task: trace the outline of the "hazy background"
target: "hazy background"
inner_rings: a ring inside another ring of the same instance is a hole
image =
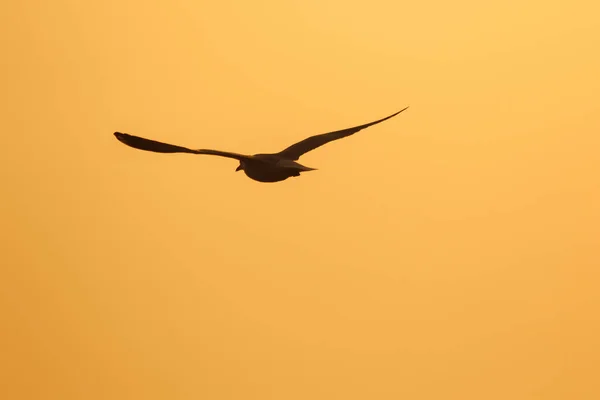
[[[386,1],[352,2],[339,0],[265,1],[9,1],[0,6],[1,74],[1,261],[0,398],[12,399],[600,399],[600,271],[600,100],[600,7],[596,1]],[[250,153],[278,151],[309,135],[349,127],[389,115],[407,105],[411,108],[391,120],[305,155],[301,162],[320,170],[277,184],[260,184],[234,171],[238,163],[217,157],[155,154],[133,150],[116,141],[112,133],[117,130],[183,145]]]

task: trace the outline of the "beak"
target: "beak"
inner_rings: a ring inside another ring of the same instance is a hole
[[[237,171],[235,172],[239,171],[243,169],[241,165],[237,167],[235,171]]]

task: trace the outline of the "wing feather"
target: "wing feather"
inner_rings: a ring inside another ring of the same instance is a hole
[[[130,147],[142,150],[160,153],[178,153],[201,154],[212,155],[236,159],[239,160],[246,160],[252,158],[251,156],[235,153],[216,150],[204,149],[191,149],[186,147],[170,144],[119,132],[115,132],[114,135],[120,141]]]
[[[408,108],[407,106],[405,108],[393,114],[381,119],[361,125],[350,128],[312,136],[290,146],[277,154],[283,158],[294,160],[298,160],[300,156],[325,144],[331,141],[343,138],[351,135],[363,129],[382,122],[395,116]]]

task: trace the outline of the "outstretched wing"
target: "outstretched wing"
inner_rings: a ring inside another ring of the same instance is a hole
[[[131,147],[142,150],[160,153],[179,153],[202,154],[213,155],[241,160],[244,160],[252,158],[251,156],[235,153],[205,149],[190,149],[186,147],[179,146],[161,142],[119,132],[115,132],[114,134],[117,139],[123,143]]]
[[[312,136],[290,146],[277,154],[283,158],[294,160],[298,160],[300,156],[325,144],[331,141],[343,138],[351,135],[361,130],[384,121],[395,116],[409,107],[405,107],[405,108],[387,117],[368,123],[350,128]]]

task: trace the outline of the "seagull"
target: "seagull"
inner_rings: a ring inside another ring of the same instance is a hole
[[[250,179],[260,182],[277,182],[286,180],[287,178],[300,176],[301,172],[313,171],[317,169],[305,166],[297,162],[300,156],[329,142],[349,136],[368,127],[382,122],[395,116],[409,107],[405,108],[391,115],[375,121],[350,128],[312,136],[294,144],[277,153],[246,155],[237,153],[207,149],[193,149],[157,141],[119,132],[114,132],[115,137],[124,144],[137,149],[161,153],[181,153],[214,155],[234,159],[240,162],[235,172],[242,170]]]

